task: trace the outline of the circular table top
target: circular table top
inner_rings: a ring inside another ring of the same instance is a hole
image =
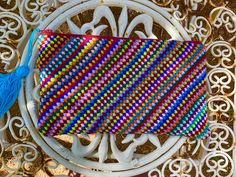
[[[37,53],[36,46],[34,44],[33,56],[29,63],[32,71],[23,83],[19,96],[18,103],[20,112],[19,116],[14,116],[9,111],[0,125],[0,153],[4,158],[4,153],[8,151],[12,152],[12,156],[18,159],[19,168],[8,169],[18,173],[21,168],[26,168],[23,173],[27,172],[26,167],[31,166],[39,169],[43,167],[51,173],[53,166],[58,169],[60,165],[75,172],[95,176],[131,176],[141,174],[149,171],[149,176],[156,174],[163,176],[170,174],[178,174],[182,172],[196,176],[200,175],[208,175],[211,171],[219,175],[227,165],[231,167],[226,176],[232,175],[234,167],[232,152],[234,147],[235,138],[232,126],[235,109],[235,72],[234,68],[236,61],[232,61],[236,57],[235,44],[235,39],[232,34],[235,33],[235,13],[226,7],[218,7],[203,1],[184,2],[188,9],[183,9],[182,4],[169,1],[157,2],[134,0],[102,0],[73,1],[57,0],[59,1],[31,2],[25,1],[18,7],[12,5],[10,9],[4,8],[4,12],[0,12],[0,19],[7,24],[0,29],[4,33],[0,38],[0,47],[12,55],[3,53],[1,58],[6,71],[10,71],[12,63],[17,66],[24,61],[27,51],[22,46],[26,45],[28,30],[37,26],[41,29],[53,29],[59,32],[81,34],[89,33],[97,35],[109,35],[123,37],[159,38],[183,40],[200,40],[207,46],[208,58],[207,65],[209,69],[207,77],[208,89],[208,101],[209,117],[211,124],[212,136],[206,141],[197,140],[184,137],[147,135],[135,135],[119,136],[105,134],[69,136],[65,135],[54,137],[44,137],[36,131],[38,117],[39,95],[39,72],[35,65]],[[209,18],[199,15],[191,15],[205,8],[211,6]],[[214,32],[223,27],[228,35],[217,37]],[[211,164],[221,160],[225,163],[216,167]],[[44,165],[34,165],[36,160],[45,161]],[[11,43],[9,41],[14,33],[18,34]],[[11,19],[18,25],[12,25],[7,19]],[[13,137],[11,142],[7,137],[8,132]],[[19,14],[14,12],[19,7]],[[5,168],[10,164],[3,163]],[[20,149],[27,149],[22,153]],[[20,50],[15,52],[14,47]]]

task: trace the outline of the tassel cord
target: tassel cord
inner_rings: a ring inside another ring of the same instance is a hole
[[[27,53],[26,59],[24,64],[20,66],[14,71],[8,74],[0,74],[0,118],[2,118],[5,113],[6,112],[7,112],[14,103],[18,96],[21,86],[21,80],[22,78],[27,76],[30,71],[28,64],[32,56],[33,47],[33,43],[35,35],[35,33],[41,31],[37,28],[32,31],[28,44]]]

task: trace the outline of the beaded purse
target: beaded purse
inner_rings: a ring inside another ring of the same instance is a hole
[[[49,30],[45,30],[40,33],[38,41],[39,56],[37,62],[37,66],[40,71],[40,108],[38,124],[38,129],[43,135],[50,136],[62,134],[71,134],[94,133],[98,132],[105,133],[112,133],[116,134],[121,133],[127,134],[132,133],[148,133],[176,135],[200,138],[206,138],[209,134],[209,128],[207,120],[206,91],[206,51],[203,43],[192,41],[184,41],[153,39],[141,39],[97,36],[91,35],[60,34]]]

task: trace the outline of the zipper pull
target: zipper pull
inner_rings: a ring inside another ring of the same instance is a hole
[[[43,29],[42,31],[41,29],[41,34],[51,34],[55,31],[54,30],[50,29]]]

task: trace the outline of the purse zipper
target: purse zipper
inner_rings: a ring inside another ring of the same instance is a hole
[[[41,30],[40,34],[50,34],[54,33],[54,30],[50,29],[44,29],[42,30]]]

